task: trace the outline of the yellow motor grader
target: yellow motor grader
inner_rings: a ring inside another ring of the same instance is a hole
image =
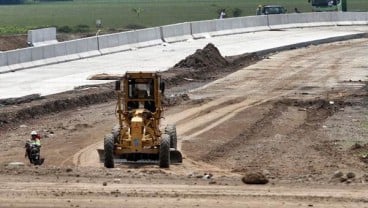
[[[162,101],[164,94],[165,87],[160,75],[155,72],[127,72],[121,80],[115,82],[115,88],[117,96],[117,103],[116,112],[119,123],[113,129],[111,133],[106,135],[104,139],[104,150],[99,150],[100,157],[103,161],[106,168],[114,168],[114,164],[117,160],[121,161],[146,162],[158,161],[160,168],[168,168],[171,163],[182,163],[182,155],[177,149],[177,134],[175,125],[167,125],[162,132],[160,129],[160,124],[163,117],[163,112]]]

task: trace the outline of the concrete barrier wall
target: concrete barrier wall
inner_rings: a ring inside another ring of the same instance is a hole
[[[42,51],[43,59],[49,59],[55,57],[55,46],[53,45],[49,45],[42,47],[43,50]]]
[[[152,46],[160,44],[163,42],[162,39],[161,32],[159,27],[153,27],[155,28],[150,28],[138,30],[135,31],[135,34],[137,42],[134,44],[132,44],[132,48],[133,47],[139,48]]]
[[[44,59],[44,55],[43,57],[44,52],[43,52],[45,47],[41,47],[42,46],[38,47],[33,47],[31,51],[32,61],[35,61]]]
[[[210,37],[210,33],[216,31],[216,20],[208,20],[204,21],[199,21],[193,22],[191,23],[192,31],[192,36],[197,39],[200,38]]]
[[[238,30],[243,28],[242,23],[240,18],[228,18],[226,19],[220,19],[215,21],[215,31],[211,32],[210,33],[211,36],[221,35],[234,34],[241,32]]]
[[[3,52],[0,52],[0,72],[7,68],[11,70],[43,65],[51,63],[55,63],[116,52],[151,46],[160,44],[164,41],[171,42],[186,40],[190,38],[203,38],[212,36],[233,34],[283,28],[302,27],[336,25],[368,25],[368,12],[320,12],[316,13],[304,13],[292,14],[252,16],[236,18],[210,20],[176,24],[144,29],[86,38],[47,45],[27,48]],[[34,41],[46,41],[56,37],[56,28],[46,28],[48,29],[35,30],[28,35]]]
[[[368,13],[366,12],[342,12],[337,14],[337,25],[361,25],[368,24]]]
[[[98,36],[98,38],[99,48],[102,49],[108,48],[115,47],[119,45],[120,45],[119,40],[120,33],[115,33],[117,34],[111,34]]]
[[[129,31],[127,32],[123,32],[115,34],[106,35],[98,37],[99,46],[99,50],[101,54],[106,54],[124,51],[130,50],[131,48],[130,44],[134,44],[138,41],[134,31]]]
[[[138,36],[136,35],[136,31],[129,31],[127,32],[119,33],[119,37],[118,38],[120,47],[121,46],[122,46],[126,45],[128,49],[129,48],[131,47],[128,45],[138,43]]]
[[[24,49],[20,49],[9,51],[7,52],[5,57],[4,57],[3,61],[4,63],[5,59],[6,56],[6,64],[11,67],[9,68],[12,70],[19,68],[23,68],[23,65],[20,64],[25,63],[30,63],[32,60],[32,52],[31,54],[32,49],[30,48],[22,48]],[[26,65],[29,66],[33,66],[32,64],[30,65]]]
[[[73,41],[69,41],[65,42],[66,54],[69,55],[77,54],[78,52],[78,44],[77,42],[81,40],[71,40]]]
[[[27,41],[32,45],[35,46],[51,44],[57,42],[56,37],[56,29],[55,27],[51,27],[49,28],[45,28],[33,30],[29,30],[28,33]]]
[[[254,16],[242,17],[240,18],[242,23],[242,27],[246,28],[256,28],[269,29],[268,27],[268,23],[267,16],[263,16],[263,15],[261,16]],[[248,30],[250,29],[246,29]]]
[[[15,50],[9,51],[7,53],[7,64],[9,65],[13,65],[21,63],[20,60],[20,56],[22,53],[23,55],[22,50],[26,50],[24,49],[19,49]]]
[[[77,46],[77,52],[81,58],[91,57],[101,55],[99,51],[98,37],[89,37],[87,38],[81,39],[76,42]]]
[[[248,16],[250,17],[233,18],[216,20],[216,31],[210,33],[211,36],[227,35],[232,34],[238,34],[240,33],[251,32],[269,30],[267,18],[267,16]]]
[[[19,56],[19,60],[18,64],[19,63],[31,62],[32,60],[32,48],[26,48],[22,49],[18,51],[19,53],[18,52]]]
[[[130,50],[133,48],[139,48],[151,46],[160,44],[163,42],[161,32],[159,27],[154,27],[156,28],[151,28],[124,32],[113,34],[104,35],[98,36],[98,43],[99,51],[103,54],[107,54],[117,52]]]
[[[313,20],[314,16],[308,13],[301,13],[299,14],[295,14],[275,15],[271,15],[267,16],[268,20],[269,27],[272,29],[280,29],[285,28],[296,27],[298,26],[303,27],[308,25],[313,22],[315,22]]]
[[[9,53],[4,52],[6,53],[0,52],[0,67],[5,66],[9,65],[8,64],[7,59],[7,54]]]
[[[66,49],[66,42],[59,42],[61,43],[53,44],[53,45],[55,49],[54,48],[55,52],[55,56],[57,57],[60,57],[68,55]]]
[[[161,27],[162,37],[165,42],[169,42],[170,43],[175,42],[188,40],[193,38],[191,34],[191,23],[180,23],[178,24],[169,25],[163,26]]]
[[[268,18],[268,23],[271,29],[276,29],[298,27],[304,27],[323,26],[346,25],[368,25],[368,12],[319,12],[317,13],[301,13],[297,14],[295,13],[291,14],[277,15],[271,15],[267,16]]]

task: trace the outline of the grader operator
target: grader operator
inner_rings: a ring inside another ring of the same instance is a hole
[[[104,150],[99,152],[106,168],[114,168],[114,160],[121,159],[128,161],[158,161],[160,168],[168,168],[171,163],[182,163],[182,155],[177,149],[177,137],[175,125],[167,125],[163,131],[160,130],[160,126],[163,115],[162,101],[164,93],[164,85],[159,74],[155,72],[127,72],[121,81],[116,81],[115,86],[117,97],[117,108],[116,112],[119,124],[113,128],[112,133],[105,136],[104,141]]]

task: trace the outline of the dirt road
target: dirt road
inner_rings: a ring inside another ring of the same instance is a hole
[[[105,206],[126,207],[141,206],[151,207],[170,206],[183,207],[312,207],[365,207],[368,199],[365,188],[367,165],[362,159],[368,152],[367,90],[364,85],[368,75],[368,66],[365,59],[368,52],[368,39],[354,40],[293,50],[272,55],[264,60],[189,92],[190,100],[167,110],[164,122],[177,124],[181,148],[185,157],[183,164],[160,170],[154,165],[139,166],[128,164],[120,164],[117,169],[105,170],[99,162],[96,148],[101,147],[103,135],[115,124],[114,103],[100,104],[46,116],[25,122],[23,126],[12,129],[1,135],[1,145],[0,162],[24,161],[22,145],[31,129],[41,130],[46,137],[43,141],[43,154],[47,158],[45,166],[39,168],[27,167],[11,168],[3,165],[0,177],[1,181],[0,200],[5,206],[27,206],[29,201],[35,207],[46,206],[44,202],[62,206],[98,207]],[[261,172],[269,178],[271,183],[265,186],[245,186],[240,182],[241,175],[249,172]],[[340,183],[340,178],[331,179],[336,171],[353,172],[355,176]],[[211,180],[201,178],[206,172],[215,175]],[[27,172],[41,181],[37,183],[27,177]],[[107,187],[101,184],[108,180]],[[143,198],[146,203],[140,204]]]

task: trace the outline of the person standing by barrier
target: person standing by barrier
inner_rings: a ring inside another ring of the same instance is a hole
[[[219,17],[219,19],[221,19],[225,18],[226,15],[225,10],[224,8],[223,10],[221,10]]]

